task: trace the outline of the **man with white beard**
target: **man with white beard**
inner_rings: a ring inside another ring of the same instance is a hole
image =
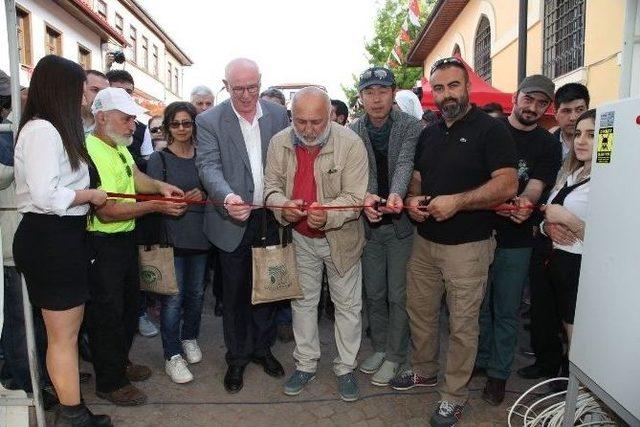
[[[129,360],[129,351],[138,325],[139,295],[139,280],[137,247],[133,238],[135,219],[146,214],[156,212],[179,217],[186,211],[186,204],[160,201],[146,201],[137,203],[132,199],[108,200],[91,215],[88,227],[91,258],[90,273],[90,301],[86,307],[86,317],[96,382],[96,396],[122,406],[144,405],[147,396],[129,382],[148,379],[152,371],[146,366],[132,364]],[[165,197],[184,197],[183,191],[169,184],[155,180],[140,172],[127,148],[132,142],[132,136],[135,129],[135,117],[145,111],[133,101],[124,89],[111,87],[101,90],[96,96],[92,106],[92,113],[95,119],[95,129],[86,138],[86,146],[97,171],[100,188],[107,192],[133,194],[160,194]]]
[[[296,346],[293,355],[296,361],[296,369],[284,386],[284,394],[297,395],[314,378],[320,356],[317,309],[321,290],[323,263],[326,267],[331,297],[335,306],[335,336],[338,353],[334,363],[340,397],[346,401],[356,401],[360,394],[353,371],[361,341],[362,273],[360,260],[364,244],[364,231],[359,208],[330,210],[319,208],[345,205],[362,206],[367,188],[368,178],[368,162],[366,149],[360,138],[352,130],[330,121],[331,103],[327,93],[317,87],[307,87],[297,92],[292,102],[292,125],[274,136],[268,149],[264,182],[265,205],[285,205],[286,209],[274,209],[274,216],[282,225],[292,225],[298,276],[304,298],[292,300],[293,328]]]

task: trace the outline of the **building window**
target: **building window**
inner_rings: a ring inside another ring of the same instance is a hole
[[[152,70],[153,76],[158,77],[158,47],[154,44],[152,47]]]
[[[170,90],[171,90],[172,80],[172,67],[170,62],[168,62],[167,65],[167,76],[166,87]]]
[[[179,75],[178,70],[176,67],[174,70],[174,93],[176,93],[176,95],[179,91]]]
[[[105,1],[101,0],[97,0],[96,3],[96,9],[97,13],[101,16],[106,20],[107,20],[107,5]]]
[[[137,63],[137,31],[135,27],[131,26],[130,27],[129,43],[130,45],[130,53],[129,57],[130,59],[133,63]]]
[[[491,82],[491,74],[492,70],[491,63],[491,30],[489,21],[486,16],[482,15],[476,31],[474,49],[474,68],[476,73],[484,80],[489,83]]]
[[[91,69],[91,54],[90,50],[86,48],[81,45],[78,45],[78,62],[83,68],[83,69],[87,70]]]
[[[17,25],[18,47],[19,56],[21,64],[31,65],[32,61],[31,48],[31,34],[30,17],[29,13],[21,9],[16,8]]]
[[[585,15],[585,0],[544,0],[544,32],[543,37],[544,43],[543,52],[543,74],[552,79],[582,67],[584,63],[584,37]]]
[[[62,56],[62,37],[61,33],[54,29],[46,25],[45,48],[45,54],[52,54]]]
[[[149,70],[149,56],[148,39],[144,36],[143,35],[141,39],[142,41],[142,65],[145,70]]]
[[[120,32],[122,35],[124,31],[123,17],[117,13],[115,15],[115,26],[118,32]]]

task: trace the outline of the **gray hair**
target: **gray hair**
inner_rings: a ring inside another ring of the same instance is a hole
[[[329,96],[326,91],[316,86],[308,86],[301,89],[295,93],[291,102],[291,109],[292,115],[294,114],[295,106],[298,101],[302,98],[309,96],[317,96],[322,97],[326,105],[327,110],[331,113],[331,100]]]
[[[225,70],[225,80],[229,80],[231,72],[233,71],[233,69],[239,66],[242,66],[250,68],[254,68],[260,76],[260,71],[257,63],[251,59],[245,58],[237,58],[232,60],[226,65]]]
[[[260,98],[266,97],[275,98],[279,100],[283,106],[286,106],[286,99],[284,93],[280,90],[276,88],[271,87],[264,91],[260,94]]]
[[[208,87],[203,85],[199,85],[199,86],[194,87],[191,92],[191,97],[193,100],[193,97],[198,96],[208,95],[212,97],[214,96],[212,90]]]

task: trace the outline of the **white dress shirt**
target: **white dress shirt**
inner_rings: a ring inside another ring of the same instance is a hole
[[[238,118],[241,130],[247,151],[249,159],[254,186],[253,198],[252,203],[258,205],[263,205],[263,169],[261,136],[258,119],[263,115],[259,101],[257,104],[257,109],[253,121],[250,123],[238,113],[231,102],[232,107],[234,112]]]
[[[564,200],[563,206],[573,214],[586,223],[586,217],[588,205],[588,198],[590,186],[590,181],[572,190]],[[576,254],[582,254],[583,250],[583,241],[579,239],[572,245],[560,245],[554,242],[553,243],[553,248]],[[583,168],[580,168],[567,178],[567,185],[571,186],[577,182],[577,178]],[[555,188],[550,195],[547,203],[550,203],[560,190]],[[544,234],[543,228],[544,222],[543,222],[540,227]]]
[[[153,146],[151,135],[148,126],[145,126],[145,130],[142,143],[140,149],[141,156],[146,157],[150,156],[154,151]]]
[[[76,195],[75,191],[89,188],[90,179],[87,165],[82,162],[77,170],[72,169],[60,135],[54,126],[46,120],[34,119],[25,124],[20,133],[15,148],[14,166],[16,190],[16,204],[19,212],[24,213],[54,214],[60,216],[79,216],[86,215],[90,206],[86,204],[70,207]]]

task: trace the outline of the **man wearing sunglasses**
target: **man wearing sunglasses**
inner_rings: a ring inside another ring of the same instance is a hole
[[[485,290],[489,266],[494,258],[495,242],[492,237],[494,215],[489,209],[515,196],[518,186],[516,167],[516,147],[505,125],[469,103],[469,76],[464,64],[456,58],[445,58],[436,62],[431,69],[429,78],[435,102],[442,113],[443,119],[427,128],[421,134],[416,148],[414,170],[406,203],[411,217],[418,225],[407,273],[407,304],[413,348],[411,361],[415,376],[424,378],[420,383],[436,381],[439,369],[439,315],[444,292],[449,312],[449,340],[444,381],[440,388],[440,401],[430,421],[432,426],[442,427],[455,425],[460,419],[468,397],[468,382],[471,376],[478,344],[478,317]]]
[[[274,377],[282,377],[285,371],[269,350],[275,340],[275,304],[251,305],[252,269],[251,247],[259,242],[263,232],[263,218],[267,217],[266,235],[268,245],[278,241],[278,228],[272,214],[259,206],[263,206],[263,170],[268,146],[272,136],[289,126],[289,119],[285,108],[275,103],[259,99],[261,76],[257,64],[250,59],[240,58],[232,61],[226,66],[224,84],[231,98],[196,117],[198,147],[196,165],[205,190],[213,201],[225,206],[206,206],[204,230],[209,239],[219,250],[224,295],[223,316],[224,337],[227,350],[226,358],[228,369],[224,379],[225,389],[230,393],[237,393],[243,386],[243,376],[246,365],[252,361],[262,366],[267,374]]]
[[[89,338],[96,380],[96,396],[122,406],[132,406],[144,404],[147,396],[129,382],[147,379],[151,374],[150,368],[131,364],[128,358],[133,338],[138,326],[139,296],[139,280],[137,247],[133,235],[136,219],[146,214],[155,212],[178,217],[185,212],[187,204],[161,201],[146,201],[137,203],[132,199],[110,200],[95,210],[89,221],[89,242],[92,253],[90,272],[90,287],[91,303],[87,304],[86,315]],[[184,197],[183,191],[169,184],[152,179],[139,170],[127,148],[131,143],[135,125],[135,117],[144,112],[122,88],[106,88],[98,93],[92,105],[92,112],[95,119],[94,132],[86,137],[87,148],[99,176],[100,188],[108,192],[131,194],[159,194],[165,197]]]

